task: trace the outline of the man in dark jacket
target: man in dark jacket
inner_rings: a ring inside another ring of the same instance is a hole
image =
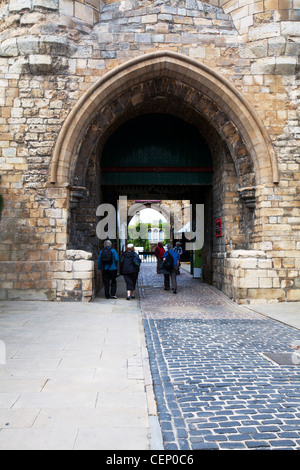
[[[117,251],[111,247],[112,243],[108,240],[105,240],[103,250],[100,251],[98,261],[98,268],[102,276],[105,291],[105,295],[107,299],[112,298],[117,299],[116,295],[117,285],[116,281],[117,275],[117,270],[119,259]]]
[[[165,260],[169,254],[171,255],[173,260],[173,264],[170,270],[171,271],[162,271],[164,275],[164,286],[165,290],[170,290],[170,277],[171,275],[171,279],[172,289],[174,294],[177,294],[177,279],[176,277],[178,273],[178,269],[180,260],[180,258],[179,254],[174,251],[172,245],[168,243],[167,249],[169,250],[165,252],[163,256],[163,260]]]
[[[135,289],[139,271],[141,261],[138,255],[134,251],[134,244],[128,244],[126,252],[122,254],[121,263],[121,272],[123,275],[126,284],[127,294],[127,300],[130,300],[130,298],[135,298]]]

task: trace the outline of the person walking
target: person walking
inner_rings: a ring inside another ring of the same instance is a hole
[[[163,258],[162,268],[164,276],[164,290],[170,290],[170,276],[171,278],[171,282],[173,293],[177,295],[177,280],[176,276],[177,276],[180,258],[179,254],[175,252],[171,244],[167,244],[167,249],[169,250],[164,253]]]
[[[181,256],[183,253],[182,246],[181,248],[180,242],[176,242],[176,246],[174,247],[174,251],[178,253]]]
[[[135,290],[141,261],[137,253],[135,253],[133,244],[128,244],[127,249],[123,254],[121,258],[121,273],[123,276],[126,284],[127,294],[127,300],[134,299],[135,297]]]
[[[174,248],[174,251],[179,254],[179,256],[181,259],[182,253],[183,255],[183,250],[179,242],[176,242],[176,244]],[[181,266],[180,259],[179,258],[178,272],[177,273],[179,276],[180,272],[180,264]]]
[[[163,246],[162,242],[158,242],[158,244],[155,249],[154,253],[157,259],[157,274],[160,274],[160,266],[163,260],[163,256],[165,252],[165,250]]]
[[[105,296],[107,299],[112,298],[116,299],[117,283],[116,281],[117,277],[117,270],[119,259],[118,254],[116,250],[112,248],[112,244],[110,240],[104,241],[103,249],[100,251],[98,261],[98,268],[102,276],[104,287],[105,292]]]

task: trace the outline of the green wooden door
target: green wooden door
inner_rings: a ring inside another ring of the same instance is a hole
[[[210,151],[204,139],[200,134],[196,127],[189,125],[183,120],[168,115],[158,114],[148,114],[128,121],[117,129],[105,145],[101,158],[101,184],[106,185],[128,184],[149,185],[195,185],[212,183],[212,161]]]

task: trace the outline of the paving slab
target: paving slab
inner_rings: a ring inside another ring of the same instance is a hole
[[[130,449],[149,450],[158,445],[157,434],[153,437],[153,421],[158,417],[149,372],[150,368],[148,360],[141,314],[137,300],[128,303],[122,294],[125,290],[122,278],[118,278],[118,289],[122,297],[108,300],[101,296],[91,303],[77,303],[0,301],[0,340],[5,346],[5,362],[0,364],[0,450],[64,450]]]
[[[246,308],[259,313],[265,316],[281,322],[295,328],[300,329],[300,302],[282,302],[278,303],[258,304],[250,305]]]

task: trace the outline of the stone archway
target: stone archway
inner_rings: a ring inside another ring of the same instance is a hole
[[[210,127],[214,128],[222,140],[226,143],[236,167],[240,188],[255,188],[255,174],[251,157],[244,140],[235,125],[221,109],[209,98],[180,80],[163,77],[152,80],[148,80],[137,85],[116,96],[113,102],[101,108],[94,120],[90,123],[79,149],[75,167],[72,176],[72,185],[85,187],[85,178],[88,162],[98,143],[102,148],[110,134],[125,121],[148,112],[168,114],[182,118],[189,124],[195,124],[207,137],[211,134]]]
[[[81,98],[71,111],[62,128],[55,147],[51,168],[50,183],[57,185],[74,184],[74,175],[76,171],[77,161],[82,141],[84,137],[92,143],[92,147],[96,145],[100,134],[108,127],[107,121],[111,121],[112,106],[120,106],[124,103],[123,109],[117,109],[115,113],[122,115],[126,106],[126,90],[136,88],[136,94],[132,96],[130,106],[134,108],[143,100],[139,86],[144,83],[157,79],[174,80],[182,84],[181,89],[186,86],[194,91],[193,96],[199,92],[198,100],[202,103],[203,111],[207,117],[222,113],[226,118],[226,123],[232,123],[235,129],[229,133],[229,137],[233,137],[234,131],[238,133],[244,144],[251,159],[255,175],[256,185],[267,183],[278,183],[278,172],[276,160],[268,134],[253,108],[228,80],[218,73],[205,65],[180,54],[168,51],[161,51],[148,54],[129,61],[108,73],[91,87]],[[116,96],[123,97],[116,103]],[[96,139],[93,135],[93,128],[97,135]],[[222,124],[217,125],[219,131]],[[185,96],[191,96],[189,91]]]
[[[271,186],[279,181],[276,161],[268,135],[254,109],[234,87],[231,83],[219,74],[206,66],[177,53],[163,51],[145,55],[129,61],[110,72],[97,82],[84,94],[70,113],[61,131],[55,147],[51,169],[50,186],[59,188],[66,187],[71,190],[70,200],[76,204],[85,193],[86,185],[86,176],[91,158],[100,155],[107,140],[120,125],[132,118],[155,111],[184,118],[190,124],[200,120],[202,133],[212,140],[218,141],[219,151],[225,143],[224,163],[226,152],[231,155],[236,174],[236,185],[240,200],[249,207],[254,207],[258,187]],[[224,244],[213,260],[216,277],[215,285],[223,290],[230,296],[238,299],[242,294],[241,283],[231,269],[230,260]],[[249,258],[257,255],[249,251]],[[241,249],[250,248],[251,244]],[[230,246],[228,239],[225,243]],[[232,227],[238,224],[233,222]]]

